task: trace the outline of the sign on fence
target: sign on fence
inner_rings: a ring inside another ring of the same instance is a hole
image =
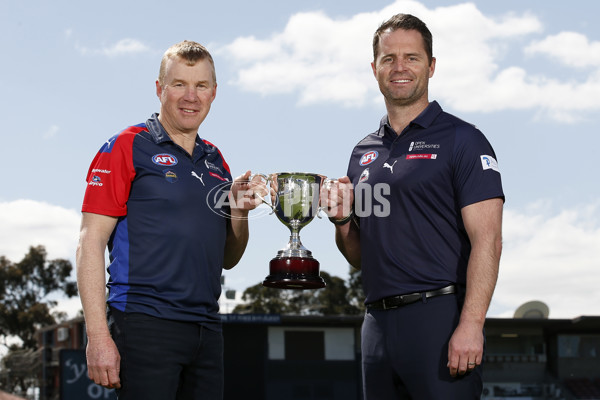
[[[98,399],[107,400],[117,400],[114,389],[110,389],[104,388],[96,384],[88,378],[87,369],[87,365],[84,350],[62,349],[60,352],[60,386],[61,400],[94,400]]]

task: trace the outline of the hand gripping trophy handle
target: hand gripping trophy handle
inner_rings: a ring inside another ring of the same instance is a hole
[[[277,252],[277,256],[270,261],[270,273],[263,282],[264,286],[275,288],[290,289],[315,289],[324,287],[325,283],[319,275],[319,262],[313,257],[311,252],[303,246],[300,240],[299,231],[316,216],[320,217],[319,195],[322,185],[329,181],[324,176],[310,173],[292,173],[285,172],[268,175],[257,174],[250,177],[260,176],[270,187],[270,202],[260,195],[261,201],[268,205],[281,222],[289,228],[291,233],[289,241],[285,247]]]
[[[254,180],[256,176],[258,176],[263,179],[265,184],[268,185],[271,181],[271,177],[265,174],[259,173],[258,174],[254,174],[249,177],[249,181],[253,181]],[[269,215],[273,214],[275,211],[275,207],[269,202],[264,197],[257,193],[253,194],[258,198],[266,205],[271,208],[272,211]]]

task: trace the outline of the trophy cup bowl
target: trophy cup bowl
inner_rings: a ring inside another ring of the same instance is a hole
[[[277,252],[277,256],[270,261],[269,268],[270,273],[263,282],[263,286],[282,289],[316,289],[325,287],[325,283],[319,274],[319,263],[301,243],[299,233],[302,228],[312,221],[319,212],[319,197],[321,188],[327,177],[311,173],[283,172],[272,174],[268,177],[261,175],[270,182],[271,192],[271,204],[265,201],[271,208],[281,222],[289,228],[291,234],[289,241],[285,247]]]

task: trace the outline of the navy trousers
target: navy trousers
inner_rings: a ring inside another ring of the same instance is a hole
[[[423,400],[461,400],[480,399],[482,388],[482,371],[480,365],[474,370],[456,378],[451,377],[447,366],[448,360],[448,342],[459,320],[461,304],[456,294],[439,296],[390,310],[367,310],[362,327],[362,363],[364,400],[396,400],[400,399]]]
[[[224,383],[223,364],[223,339],[222,332],[208,329],[195,323],[165,320],[138,313],[124,313],[111,308],[109,314],[111,332],[121,356],[121,365],[120,376],[122,388],[116,391],[118,400],[222,400]]]

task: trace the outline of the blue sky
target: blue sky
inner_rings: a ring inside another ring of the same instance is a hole
[[[19,262],[30,245],[45,244],[51,258],[74,258],[86,172],[92,157],[107,138],[129,125],[145,121],[159,106],[154,85],[162,52],[172,44],[185,39],[200,41],[214,54],[219,88],[212,110],[198,134],[219,146],[234,173],[304,171],[335,177],[344,176],[352,147],[375,128],[386,111],[370,67],[372,35],[379,23],[398,12],[409,12],[422,18],[433,32],[437,69],[430,83],[430,100],[438,100],[444,109],[480,127],[497,152],[507,200],[504,217],[504,247],[498,284],[488,315],[496,317],[511,317],[518,306],[533,299],[548,303],[551,318],[569,318],[581,315],[600,315],[600,187],[597,176],[600,169],[592,150],[600,146],[600,29],[596,21],[600,3],[584,1],[472,1],[323,1],[283,2],[274,0],[213,2],[104,1],[96,3],[34,0],[29,2],[0,1],[0,45],[4,56],[0,68],[0,83],[6,94],[0,101],[4,112],[2,136],[4,151],[0,184],[0,254]],[[251,214],[251,240],[240,265],[225,274],[227,288],[242,290],[262,281],[268,273],[268,261],[287,243],[288,229],[262,207]],[[333,225],[317,218],[300,232],[304,244],[321,263],[321,270],[347,279],[349,268],[333,243]],[[80,308],[77,300],[60,303],[68,311]]]

